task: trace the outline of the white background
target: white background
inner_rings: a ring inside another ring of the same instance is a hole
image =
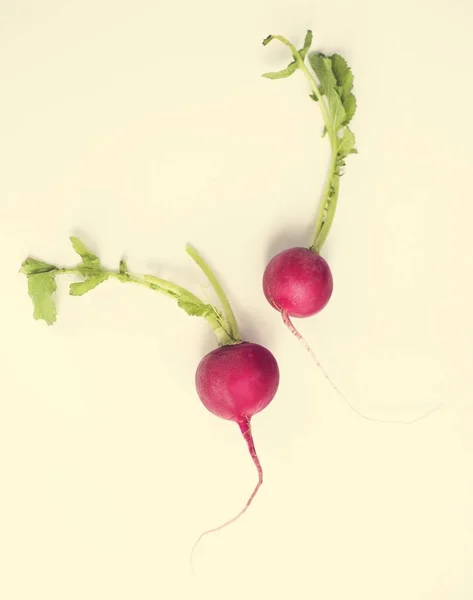
[[[469,0],[428,0],[390,2],[334,0],[164,2],[160,0],[0,1],[0,254],[2,259],[0,365],[0,597],[4,600],[105,600],[283,598],[334,600],[467,600],[473,596],[473,474],[471,220],[473,5]],[[253,420],[254,439],[265,471],[265,483],[249,512],[236,524],[202,541],[195,555],[196,579],[189,570],[189,551],[198,534],[236,514],[251,492],[257,476],[237,427],[208,414],[195,395],[194,372],[199,360],[215,344],[205,322],[189,318],[167,299],[144,289],[108,282],[82,298],[67,297],[67,281],[58,282],[58,322],[52,328],[34,320],[20,264],[28,254],[56,263],[75,264],[67,236],[79,233],[111,268],[125,253],[133,270],[158,274],[200,292],[205,280],[183,249],[188,241],[198,248],[221,276],[246,337],[269,347],[279,360],[282,383],[273,404]],[[269,256],[287,245],[306,245],[329,158],[328,141],[320,138],[321,118],[301,73],[281,82],[261,79],[261,72],[284,67],[291,58],[281,45],[261,46],[264,36],[278,32],[300,45],[307,28],[314,29],[314,50],[342,52],[353,68],[359,108],[353,123],[360,155],[349,157],[335,222],[324,251],[334,273],[335,291],[329,306],[317,318],[296,322],[338,385],[362,412],[381,419],[412,419],[441,402],[444,407],[416,425],[387,425],[360,420],[337,396],[261,295],[261,276]]]

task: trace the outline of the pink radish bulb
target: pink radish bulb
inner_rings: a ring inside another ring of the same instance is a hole
[[[326,306],[332,295],[333,289],[333,280],[331,271],[328,264],[324,258],[310,249],[303,247],[295,247],[280,252],[271,259],[264,272],[263,279],[263,291],[269,303],[277,310],[284,314],[294,317],[303,318],[313,316],[319,312]]]
[[[275,395],[279,384],[279,370],[276,360],[269,350],[258,344],[245,342],[234,345],[221,346],[204,356],[198,366],[196,373],[196,388],[200,399],[206,408],[215,415],[223,419],[234,421],[239,424],[245,423],[269,404]]]
[[[263,471],[256,452],[251,431],[251,418],[268,406],[276,394],[279,384],[279,370],[277,362],[271,352],[259,344],[242,341],[236,344],[221,346],[204,356],[198,366],[195,378],[197,392],[202,403],[213,414],[223,419],[233,421],[237,423],[247,444],[252,459],[258,474],[258,481],[255,488],[243,509],[234,517],[223,524],[201,534],[194,546],[192,553],[203,536],[221,529],[234,522],[245,513],[256,495],[263,482]]]

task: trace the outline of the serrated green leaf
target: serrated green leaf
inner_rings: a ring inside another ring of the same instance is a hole
[[[22,264],[20,271],[21,273],[26,275],[38,273],[44,273],[56,270],[58,268],[54,265],[48,264],[30,257],[28,257]]]
[[[82,241],[78,238],[72,235],[70,238],[73,248],[81,257],[83,262],[86,267],[93,269],[100,269],[100,261],[98,257],[88,249]]]
[[[75,296],[81,296],[93,289],[103,282],[109,278],[109,273],[100,273],[100,274],[88,277],[87,279],[81,282],[70,283],[70,295]]]
[[[213,308],[211,305],[202,303],[197,303],[191,300],[184,298],[179,298],[178,302],[178,306],[186,312],[189,316],[195,316],[204,317],[213,312]]]
[[[277,72],[268,72],[263,74],[262,77],[275,80],[275,79],[279,79],[286,78],[293,74],[298,68],[298,64],[294,61],[289,64],[287,68],[284,69]]]
[[[53,296],[57,288],[54,271],[38,273],[28,275],[28,293],[33,302],[34,310],[33,317],[37,320],[44,320],[48,325],[52,325],[56,320],[57,312]]]
[[[313,40],[313,34],[311,30],[308,30],[306,34],[303,47],[299,52],[300,56],[304,60],[309,50]]]
[[[354,79],[353,74],[345,59],[340,54],[335,54],[331,56],[332,66],[332,70],[336,79],[338,91],[342,101],[346,114],[343,124],[347,125],[351,120],[355,113],[356,109],[356,99],[352,91]]]
[[[344,135],[340,141],[338,148],[338,154],[343,158],[347,156],[352,153],[355,148],[355,136],[353,132],[347,127],[346,127],[344,131]]]
[[[340,90],[341,97],[343,101],[347,94],[350,93],[353,87],[353,83],[354,79],[353,74],[346,61],[341,55],[337,54],[331,55],[332,71],[335,77],[338,86]]]
[[[333,72],[331,58],[321,53],[316,53],[309,56],[309,61],[320,83],[319,87],[322,93],[327,97],[333,125],[335,131],[338,131],[344,122],[346,117],[346,113],[341,98],[337,89],[337,81]]]
[[[346,115],[345,117],[344,124],[348,125],[353,117],[356,111],[357,105],[355,96],[350,92],[344,97],[343,103]]]
[[[337,132],[345,121],[346,117],[346,113],[344,108],[340,97],[336,91],[332,90],[328,95],[329,107],[332,118],[333,127]]]
[[[330,58],[324,54],[319,52],[320,53],[314,53],[309,56],[309,62],[317,77],[320,83],[319,88],[322,94],[328,95],[336,86],[336,80],[332,71]]]

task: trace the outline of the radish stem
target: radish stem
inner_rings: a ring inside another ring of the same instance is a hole
[[[229,328],[229,334],[237,342],[241,341],[239,330],[235,316],[230,303],[216,276],[210,267],[196,249],[187,244],[186,251],[202,270],[210,282],[213,287],[222,306]]]
[[[357,152],[354,148],[354,136],[352,146],[347,150],[348,142],[344,143],[343,138],[349,128],[342,129],[348,124],[349,119],[339,120],[336,113],[340,111],[341,104],[333,102],[334,94],[340,94],[339,90],[328,89],[323,85],[316,67],[314,68],[309,57],[312,70],[308,68],[305,61],[312,39],[312,33],[309,29],[303,49],[299,50],[282,35],[269,35],[263,42],[263,46],[276,39],[291,50],[294,61],[287,69],[277,73],[267,73],[262,76],[276,78],[289,76],[296,70],[302,71],[308,82],[312,91],[311,97],[319,104],[324,124],[324,135],[328,134],[331,147],[331,159],[320,203],[316,213],[314,230],[310,247],[313,252],[319,253],[326,239],[332,224],[337,204],[339,189],[340,170],[344,165],[344,159],[348,153]],[[332,79],[328,80],[333,84],[338,83],[331,72]],[[343,99],[337,95],[337,100],[343,104]],[[313,75],[315,69],[317,78]]]
[[[205,303],[194,294],[185,288],[174,283],[148,274],[136,274],[128,271],[125,261],[121,261],[119,271],[111,271],[102,267],[98,258],[93,255],[82,244],[81,249],[84,255],[83,262],[76,267],[70,268],[64,268],[39,262],[30,257],[23,262],[22,271],[29,279],[41,277],[47,277],[54,280],[57,275],[71,275],[86,278],[83,282],[71,285],[71,295],[81,295],[107,279],[114,279],[124,283],[134,283],[163,294],[173,299],[189,314],[205,318],[216,336],[220,346],[237,344],[241,341],[236,320],[228,300],[215,275],[210,268],[195,250],[189,252],[205,273],[216,291],[225,312],[225,317],[216,307]],[[80,291],[73,286],[84,286]],[[54,321],[49,318],[49,323]]]

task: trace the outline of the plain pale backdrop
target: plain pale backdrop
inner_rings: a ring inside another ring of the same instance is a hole
[[[0,5],[0,254],[1,258],[0,419],[0,599],[5,600],[297,599],[344,600],[470,600],[473,596],[473,348],[471,220],[473,5],[470,0],[369,1],[265,0],[164,2],[160,0],[1,0]],[[191,576],[188,553],[198,534],[236,514],[255,485],[256,474],[237,426],[214,417],[201,406],[193,386],[197,361],[215,344],[205,322],[189,318],[169,300],[147,290],[107,283],[80,299],[67,296],[67,281],[58,282],[58,321],[53,328],[34,320],[20,264],[28,254],[62,264],[76,262],[67,236],[81,234],[110,268],[125,254],[133,271],[157,273],[201,293],[206,280],[183,251],[188,241],[197,247],[221,276],[246,337],[269,346],[279,361],[282,381],[275,401],[253,421],[255,441],[265,472],[265,483],[249,512],[238,523],[202,541],[195,555],[196,579]],[[334,272],[335,288],[331,303],[318,317],[297,323],[338,385],[361,412],[382,419],[412,419],[442,402],[442,408],[415,425],[386,425],[361,420],[343,404],[261,294],[261,276],[268,257],[290,244],[306,244],[329,159],[328,142],[320,138],[321,119],[300,73],[285,81],[262,80],[261,72],[284,67],[290,58],[282,45],[261,46],[264,36],[281,33],[300,45],[307,28],[314,29],[314,49],[345,54],[354,72],[358,111],[353,122],[360,154],[348,159],[335,223],[324,252]]]

